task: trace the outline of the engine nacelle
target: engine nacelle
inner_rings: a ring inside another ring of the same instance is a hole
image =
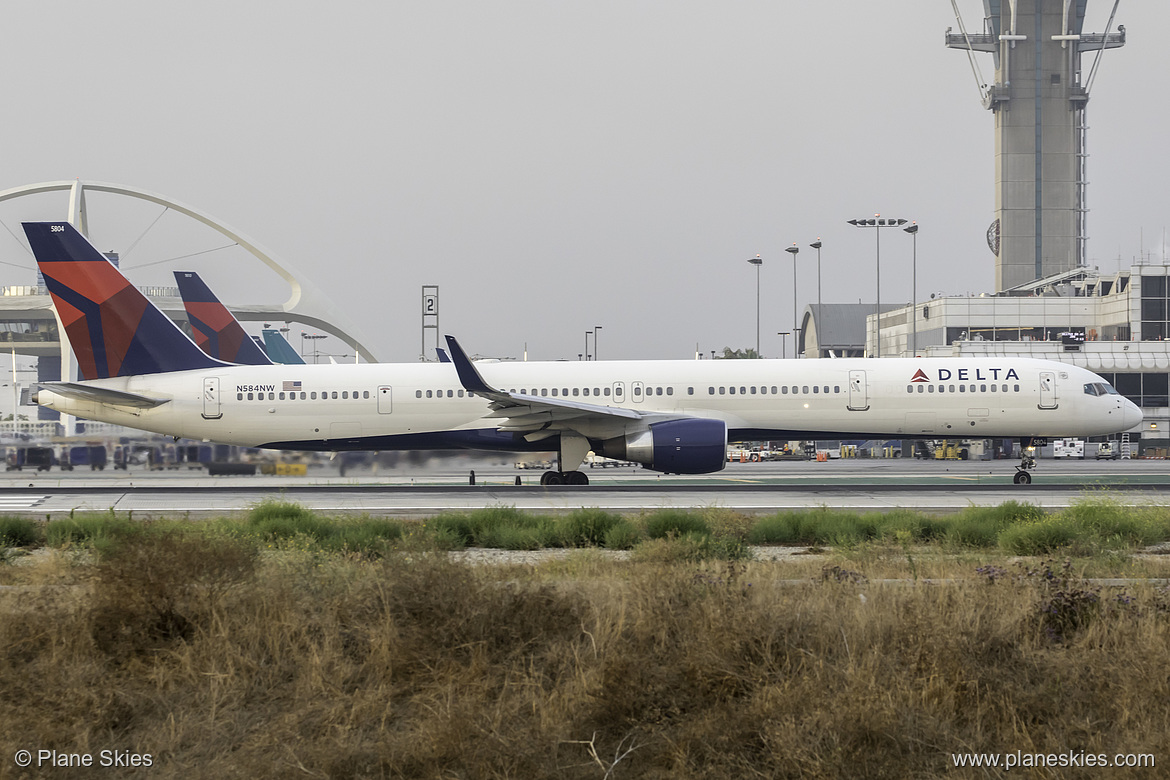
[[[654,423],[646,429],[627,433],[624,437],[606,440],[602,444],[602,454],[607,457],[637,462],[655,471],[684,474],[698,474],[715,472],[726,468],[727,427],[723,421],[703,418],[691,418]]]

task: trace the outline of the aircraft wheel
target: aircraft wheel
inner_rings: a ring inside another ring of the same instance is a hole
[[[564,484],[564,477],[560,472],[552,471],[547,471],[542,474],[540,482],[541,486],[556,485]]]
[[[1018,485],[1027,485],[1031,483],[1031,475],[1025,471],[1018,471],[1013,478],[1013,482]]]
[[[564,473],[564,478],[565,484],[575,486],[587,486],[589,483],[589,478],[585,473],[578,471]]]

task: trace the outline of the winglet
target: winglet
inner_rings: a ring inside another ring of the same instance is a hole
[[[448,335],[444,337],[448,344],[451,359],[457,371],[461,383],[468,392],[485,395],[498,394],[499,392],[488,385],[479,373],[466,353],[453,336]]]
[[[452,362],[446,351],[442,348],[436,347],[436,352],[440,363],[450,363]]]

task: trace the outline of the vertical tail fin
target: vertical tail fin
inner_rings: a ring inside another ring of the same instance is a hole
[[[278,330],[270,329],[263,329],[263,335],[266,352],[274,363],[289,365],[304,364],[304,360]]]
[[[175,276],[188,318],[195,336],[195,342],[202,350],[215,359],[233,363],[251,365],[270,365],[272,362],[249,336],[235,318],[195,272],[174,271]]]
[[[206,355],[165,315],[139,291],[69,223],[34,222],[22,224],[78,362],[82,379],[93,379],[217,367],[225,364]]]

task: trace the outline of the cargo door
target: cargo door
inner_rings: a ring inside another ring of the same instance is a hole
[[[866,373],[864,370],[851,370],[849,373],[849,392],[848,409],[852,411],[865,411],[869,409]]]
[[[204,379],[203,388],[203,410],[202,415],[204,419],[218,419],[222,417],[221,403],[220,398],[220,378],[216,377],[208,377]]]
[[[1044,409],[1055,409],[1058,407],[1056,387],[1056,377],[1054,372],[1045,371],[1040,373],[1040,402],[1037,408]]]
[[[392,388],[389,386],[379,386],[377,392],[378,413],[382,414],[390,414],[392,411]]]

